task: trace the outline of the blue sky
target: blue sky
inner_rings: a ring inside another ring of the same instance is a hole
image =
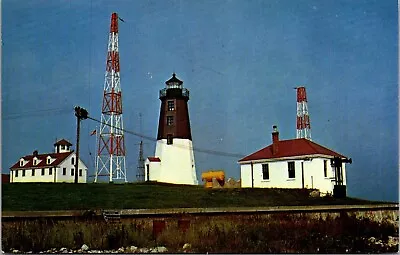
[[[352,158],[353,164],[347,166],[348,192],[350,196],[369,199],[398,201],[398,34],[397,1],[328,0],[324,1],[296,0],[234,0],[174,1],[170,0],[58,1],[20,1],[4,0],[2,5],[2,168],[5,173],[16,160],[36,149],[43,153],[51,151],[55,138],[66,138],[75,145],[76,122],[72,107],[79,105],[86,108],[92,117],[100,119],[110,16],[113,11],[126,21],[119,26],[119,40],[124,119],[125,129],[140,132],[139,113],[143,115],[142,134],[156,138],[160,104],[158,92],[174,71],[191,93],[189,105],[194,147],[247,155],[270,144],[272,125],[278,125],[281,139],[295,139],[296,95],[294,87],[304,85],[307,89],[313,141]],[[227,177],[240,178],[238,158],[195,152],[197,174],[210,169],[224,169]],[[89,119],[82,123],[81,156],[93,173],[95,141],[89,134],[97,125]],[[133,181],[136,173],[139,137],[126,134],[128,180]],[[154,154],[154,141],[145,141],[145,156]]]

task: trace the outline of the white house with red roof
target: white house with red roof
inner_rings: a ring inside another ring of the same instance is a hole
[[[20,158],[10,169],[10,183],[31,182],[52,182],[57,183],[66,182],[73,183],[75,179],[75,165],[76,155],[74,151],[70,149],[72,145],[68,140],[63,139],[58,141],[54,144],[54,153],[39,154],[38,151],[34,151],[32,155],[27,155]],[[78,183],[86,183],[87,177],[87,168],[81,159],[79,159],[78,168]]]
[[[333,193],[335,183],[335,167],[331,165],[334,158],[339,158],[345,161],[348,161],[347,157],[320,145],[305,138],[286,140],[279,140],[279,133],[275,125],[272,135],[272,144],[243,158],[238,161],[241,169],[241,183],[242,187],[272,188],[310,188],[319,189],[321,193]],[[345,163],[341,165],[341,185],[346,185],[346,176]]]

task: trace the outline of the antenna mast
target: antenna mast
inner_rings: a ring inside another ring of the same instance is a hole
[[[145,180],[145,162],[143,154],[143,139],[141,136],[141,140],[139,146],[139,155],[138,160],[137,173],[136,177],[138,182],[144,182]],[[140,125],[140,134],[142,134],[142,115],[143,114],[139,113]]]
[[[118,14],[112,12],[109,38],[104,87],[100,130],[98,144],[95,179],[94,182],[97,182],[99,176],[108,176],[109,182],[113,182],[115,180],[122,180],[127,182],[126,176],[125,155],[126,153],[125,148],[123,127],[122,108],[122,95],[120,83],[120,69],[118,43]]]
[[[303,85],[302,87],[297,87],[297,133],[296,138],[304,138],[310,140],[311,140],[311,133],[310,120],[308,110],[306,91],[306,89]]]

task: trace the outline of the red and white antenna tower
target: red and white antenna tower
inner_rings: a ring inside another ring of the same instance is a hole
[[[311,140],[311,133],[310,120],[308,110],[306,91],[306,88],[302,86],[303,87],[297,87],[297,133],[296,138],[305,138],[309,140]]]
[[[95,181],[96,183],[99,176],[109,176],[109,182],[113,182],[115,180],[123,180],[127,182],[126,176],[125,155],[125,149],[122,112],[122,95],[120,83],[120,69],[118,45],[118,14],[112,12],[109,38],[104,87],[103,101],[102,106],[101,123],[98,142]]]

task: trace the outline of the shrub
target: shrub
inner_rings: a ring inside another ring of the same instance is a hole
[[[389,236],[398,236],[398,230],[393,224],[386,222],[380,224],[366,219],[358,219],[354,216],[343,213],[340,217],[310,218],[302,214],[283,214],[218,217],[200,217],[191,219],[189,228],[184,231],[180,230],[177,224],[168,224],[164,231],[154,239],[150,222],[138,220],[110,223],[99,220],[78,221],[64,220],[23,220],[16,222],[2,222],[2,243],[4,251],[8,251],[12,248],[20,250],[37,252],[55,248],[79,248],[84,242],[92,249],[110,250],[133,245],[140,247],[152,247],[156,245],[166,246],[170,252],[182,252],[182,245],[190,242],[193,252],[204,253],[208,252],[213,253],[331,253],[389,252],[385,248],[368,242],[368,238],[372,236],[380,239],[387,240]],[[392,247],[393,251],[399,247]],[[172,218],[169,223],[174,222]]]

